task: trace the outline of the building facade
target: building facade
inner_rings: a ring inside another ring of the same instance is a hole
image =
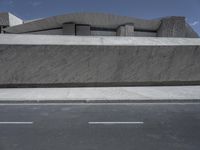
[[[92,13],[78,13],[63,15],[28,21],[24,21],[9,13],[0,13],[0,26],[1,30],[0,39],[0,87],[43,86],[65,86],[123,86],[127,85],[131,86],[138,85],[189,85],[200,84],[200,41],[198,34],[189,26],[184,17],[176,17],[174,16],[151,20],[147,20],[128,17],[117,16],[108,14]]]
[[[174,16],[157,19],[149,20],[135,18],[129,17],[118,16],[109,14],[97,13],[75,13],[51,17],[29,21],[25,21],[9,13],[0,13],[0,23],[1,33],[10,34],[28,34],[51,35],[67,35],[90,36],[123,36],[146,37],[179,37],[194,38],[198,38],[198,35],[185,20],[185,17]]]

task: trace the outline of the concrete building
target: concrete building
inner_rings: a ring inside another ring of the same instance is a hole
[[[0,86],[5,87],[30,86],[98,86],[131,85],[157,85],[164,84],[168,85],[175,84],[200,84],[200,40],[198,35],[189,25],[185,20],[185,17],[174,16],[151,20],[148,20],[97,13],[77,13],[57,16],[29,21],[24,21],[9,13],[0,13],[0,26],[1,30],[0,39]]]
[[[131,150],[135,149],[140,150],[199,150],[200,144],[200,41],[197,34],[185,21],[185,17],[170,17],[152,20],[147,20],[103,14],[91,13],[77,13],[29,21],[24,21],[9,13],[0,13],[0,142],[0,150],[59,150],[63,149],[72,150]],[[168,85],[166,86],[153,86],[155,85]]]
[[[38,19],[30,21],[23,21],[22,19],[18,18],[13,15],[9,13],[0,13],[0,24],[2,33],[11,34],[29,34],[52,35],[66,35],[99,36],[123,36],[146,37],[180,37],[197,38],[198,34],[187,24],[184,17],[177,17],[175,16],[158,19],[150,20],[140,19],[128,17],[117,16],[108,14],[96,13],[76,13],[64,15],[50,17],[42,19]]]

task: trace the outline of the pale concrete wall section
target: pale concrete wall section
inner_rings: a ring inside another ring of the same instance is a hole
[[[13,27],[11,26],[22,25],[23,24],[23,20],[10,13],[9,14],[9,26],[10,26]]]
[[[162,42],[167,40],[156,38],[132,38],[130,37],[122,38],[118,37],[114,38],[108,38],[100,37],[96,38],[76,37],[69,37],[61,44],[56,45],[49,40],[50,36],[41,36],[47,42],[42,45],[34,44],[34,41],[40,39],[33,39],[38,36],[23,35],[23,40],[12,35],[9,41],[14,44],[7,45],[1,41],[0,48],[0,85],[7,84],[57,84],[61,83],[66,84],[74,84],[78,85],[83,84],[87,85],[91,83],[100,84],[106,84],[115,83],[119,85],[125,83],[132,85],[143,83],[164,82],[200,82],[200,43],[193,46],[189,44],[193,41],[199,42],[195,39],[183,39],[188,45],[184,46],[181,44],[181,40],[177,39],[177,42],[170,38],[168,42],[169,46],[161,44]],[[121,46],[113,44],[114,40],[119,43],[123,38],[128,43],[132,40],[132,44]],[[145,46],[133,44],[133,42],[139,40],[151,43]],[[54,40],[60,42],[66,37],[60,36],[53,36]],[[95,39],[99,39],[103,44],[95,44]],[[23,44],[26,40],[30,40],[32,44]],[[104,40],[110,43],[110,45],[104,45]],[[175,43],[178,45],[170,45],[170,40]],[[69,44],[70,38],[74,43]],[[82,43],[76,39],[82,39]],[[19,43],[15,45],[13,42]],[[157,43],[154,46],[153,42]]]
[[[30,101],[31,102],[35,101],[39,102],[43,101],[50,102],[48,101],[55,102],[61,102],[65,101],[72,102],[113,102],[117,103],[122,102],[126,103],[127,102],[135,102],[139,101],[146,102],[153,100],[157,100],[157,102],[167,102],[165,100],[173,100],[171,101],[177,100],[177,102],[189,102],[193,102],[200,99],[200,86],[147,86],[143,87],[92,87],[68,88],[70,87],[64,88],[10,88],[6,88],[0,89],[0,102],[8,101],[13,102],[13,101],[18,102],[26,102]]]

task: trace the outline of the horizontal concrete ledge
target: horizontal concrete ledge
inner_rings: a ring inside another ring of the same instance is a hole
[[[25,102],[49,102],[47,103],[55,102],[61,103],[65,102],[70,103],[110,103],[120,103],[143,102],[200,102],[200,86],[166,86],[158,87],[152,86],[150,87],[111,87],[107,88],[103,87],[95,88],[25,88],[17,89],[19,88],[5,89],[0,89],[0,103]]]
[[[200,44],[200,38],[170,38],[150,37],[119,37],[113,36],[109,37],[97,36],[81,36],[51,35],[43,35],[13,34],[1,34],[0,37],[0,45],[84,45],[88,46],[87,45],[118,46],[199,46]]]
[[[148,81],[146,82],[107,82],[89,83],[90,82],[86,83],[47,83],[41,84],[43,83],[37,84],[22,84],[0,84],[0,89],[3,88],[70,88],[87,87],[124,87],[149,86],[195,86],[193,85],[197,86],[199,85],[200,87],[200,81],[168,81],[154,82]]]

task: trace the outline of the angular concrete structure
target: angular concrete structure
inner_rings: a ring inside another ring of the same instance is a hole
[[[187,31],[186,26],[185,17],[168,17],[170,18],[166,18],[162,19],[162,22],[158,30],[158,36],[161,37],[186,37],[186,29]]]
[[[90,36],[91,34],[91,32],[90,25],[76,25],[76,35],[82,36],[80,35],[85,36]]]
[[[161,19],[147,20],[103,14],[93,13],[76,13],[71,14],[46,18],[28,22],[14,26],[9,26],[2,29],[4,34],[0,34],[0,87],[41,86],[116,86],[128,85],[130,86],[139,85],[187,85],[200,84],[200,40],[197,33],[186,23],[184,17],[170,17]]]
[[[63,28],[61,32],[63,32],[63,35],[75,35],[76,31],[75,33],[76,29],[76,27],[74,23],[64,23],[63,26]],[[48,31],[45,32],[49,32],[47,33],[52,34]],[[56,30],[55,29],[55,31],[56,31]],[[39,31],[39,33],[40,33],[40,32]]]
[[[49,17],[50,18],[39,19],[31,21],[25,21],[23,24],[19,23],[19,25],[12,26],[12,25],[4,29],[4,33],[17,34],[24,34],[22,33],[30,34],[34,34],[61,35],[66,34],[66,29],[67,31],[66,24],[74,24],[76,27],[81,25],[85,28],[88,27],[85,31],[87,30],[87,36],[89,33],[89,27],[90,25],[90,35],[107,36],[113,36],[119,35],[120,30],[126,30],[121,32],[127,32],[120,35],[134,36],[143,37],[147,36],[160,37],[199,37],[193,30],[185,21],[185,17],[176,17],[174,16],[165,18],[149,20],[121,16],[117,16],[109,14],[97,13],[73,13],[64,15]],[[69,26],[68,30],[71,31],[71,27]],[[74,34],[69,33],[70,36]],[[79,30],[77,33],[79,34]],[[127,28],[126,29],[121,28]]]
[[[117,30],[117,36],[134,36],[134,25],[132,24],[125,24],[127,25],[120,26]]]
[[[23,24],[23,20],[22,20],[19,18],[10,13],[0,13],[0,26],[9,27]]]

